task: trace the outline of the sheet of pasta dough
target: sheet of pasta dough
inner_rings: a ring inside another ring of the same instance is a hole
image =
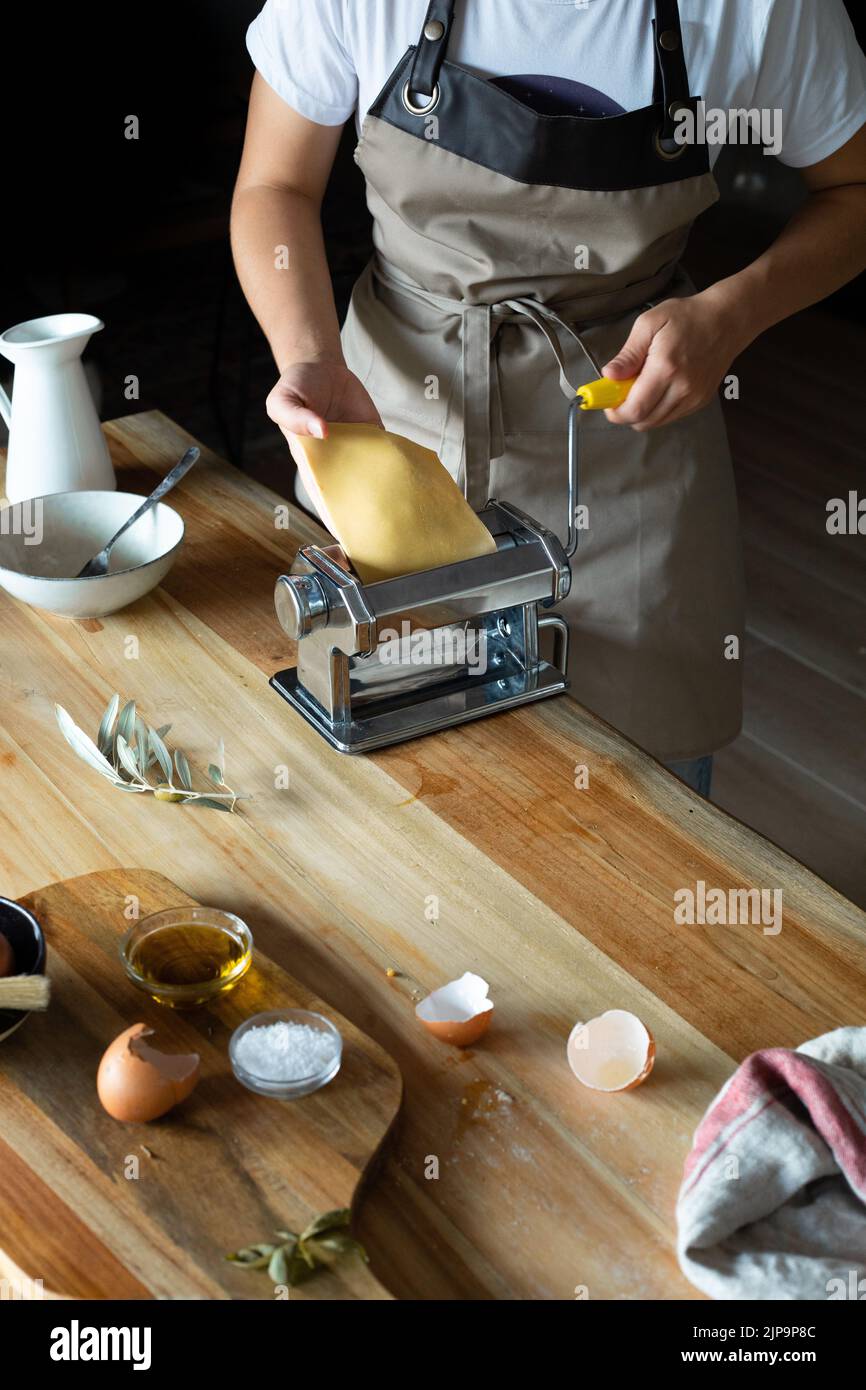
[[[330,424],[326,441],[307,436],[293,436],[293,448],[304,484],[324,524],[345,551],[362,582],[366,584],[494,552],[495,542],[435,453],[403,437],[368,424]]]

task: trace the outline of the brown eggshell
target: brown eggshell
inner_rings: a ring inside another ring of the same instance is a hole
[[[0,978],[12,975],[15,968],[14,953],[11,944],[6,936],[0,933]]]
[[[467,1047],[478,1041],[489,1029],[494,1006],[489,997],[488,981],[468,970],[460,977],[435,990],[416,1005],[416,1017],[434,1037],[452,1046]]]
[[[625,1091],[631,1090],[640,1085],[645,1081],[653,1069],[656,1052],[656,1046],[654,1037],[647,1027],[648,1040],[649,1038],[646,1061],[643,1070],[633,1081],[621,1089]]]
[[[493,1008],[464,1021],[434,1021],[421,1018],[420,1020],[430,1033],[443,1042],[459,1047],[467,1047],[477,1042],[488,1031],[493,1015]]]
[[[199,1079],[201,1058],[196,1054],[162,1054],[147,1041],[154,1033],[146,1024],[138,1023],[123,1032],[107,1048],[101,1060],[97,1075],[97,1091],[101,1103],[109,1115],[121,1122],[149,1122],[160,1117],[189,1096]]]
[[[572,1070],[583,1086],[600,1093],[621,1094],[636,1088],[646,1080],[653,1068],[656,1050],[655,1040],[643,1021],[627,1010],[612,1009],[585,1023],[576,1024],[568,1040],[567,1057]],[[622,1079],[614,1080],[618,1074]]]

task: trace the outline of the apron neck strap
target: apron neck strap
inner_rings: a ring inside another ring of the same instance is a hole
[[[677,111],[690,98],[690,86],[684,52],[678,0],[655,0],[655,16],[653,20],[653,40],[655,73],[653,101],[664,105],[664,118],[660,138],[664,145],[673,144]],[[412,98],[419,94],[432,102],[436,96],[440,70],[446,55],[454,14],[455,0],[429,0],[425,21],[418,42],[409,78],[407,95]]]
[[[679,10],[677,0],[655,0],[655,17],[653,21],[653,34],[655,67],[654,102],[663,104],[664,113],[663,124],[660,133],[660,140],[663,146],[674,144],[677,113],[681,105],[690,101],[690,86],[684,52]]]
[[[441,66],[446,54],[456,0],[430,0],[409,78],[409,96],[414,97],[418,94],[431,99],[435,95]]]

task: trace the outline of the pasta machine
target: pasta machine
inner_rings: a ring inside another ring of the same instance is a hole
[[[284,631],[297,645],[297,666],[274,674],[270,684],[336,749],[345,753],[365,752],[555,695],[567,689],[568,627],[561,615],[548,611],[567,596],[571,583],[571,559],[578,547],[578,411],[598,406],[573,400],[568,414],[568,534],[565,542],[507,501],[491,500],[479,515],[496,543],[495,553],[362,586],[339,547],[302,546],[290,572],[275,583],[275,612]],[[552,663],[541,658],[540,636],[550,629],[555,637]]]

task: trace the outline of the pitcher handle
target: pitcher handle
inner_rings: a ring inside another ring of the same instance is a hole
[[[1,385],[0,387],[0,413],[7,427],[11,429],[11,422],[12,406],[10,398]]]

